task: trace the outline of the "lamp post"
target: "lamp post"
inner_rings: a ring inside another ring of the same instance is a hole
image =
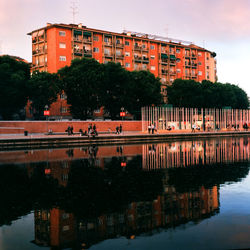
[[[48,134],[48,118],[50,114],[50,111],[48,110],[49,106],[47,105],[45,105],[44,110],[44,116],[46,116],[46,130]]]
[[[120,117],[122,117],[122,121],[124,116],[125,118],[125,114],[124,109],[125,111],[124,107],[121,107]]]

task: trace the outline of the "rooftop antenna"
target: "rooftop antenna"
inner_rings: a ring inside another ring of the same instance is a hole
[[[78,12],[78,8],[76,4],[77,4],[75,0],[73,0],[71,3],[71,7],[69,8],[71,8],[73,20],[73,24],[75,24],[75,19],[76,15]]]

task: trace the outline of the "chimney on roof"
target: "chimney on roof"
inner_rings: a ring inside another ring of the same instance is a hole
[[[82,28],[82,23],[79,23],[78,26],[80,28]]]

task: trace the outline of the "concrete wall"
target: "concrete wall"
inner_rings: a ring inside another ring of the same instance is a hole
[[[79,129],[82,129],[83,131],[87,130],[88,124],[92,123],[92,125],[95,124],[97,128],[97,131],[109,131],[107,130],[115,131],[115,128],[122,123],[123,131],[142,131],[142,121],[0,121],[0,134],[22,134],[26,129],[30,133],[43,133],[47,132],[47,130],[51,129],[55,132],[65,132],[68,126],[73,126],[75,132],[79,132]]]

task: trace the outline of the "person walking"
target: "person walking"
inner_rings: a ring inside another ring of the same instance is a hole
[[[119,126],[117,126],[116,129],[116,134],[119,134]]]
[[[148,132],[150,135],[151,131],[151,124],[149,124],[148,127]]]
[[[122,127],[122,124],[120,124],[119,131],[121,134],[123,129]]]

